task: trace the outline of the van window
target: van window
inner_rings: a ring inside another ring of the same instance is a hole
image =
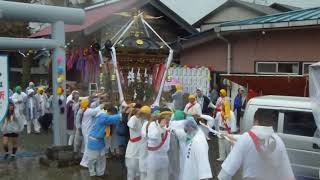
[[[278,110],[270,109],[259,108],[258,110],[257,108],[257,112],[259,109],[260,111],[263,110],[265,114],[266,113],[268,116],[269,117],[271,118],[269,120],[271,121],[264,122],[264,124],[262,125],[267,126],[272,126],[275,132],[279,131],[278,130],[278,126],[279,112]]]
[[[315,132],[317,128],[312,112],[307,112],[291,111],[287,111],[285,112],[284,113],[284,128],[283,132],[286,134],[298,135],[303,136],[313,137]]]

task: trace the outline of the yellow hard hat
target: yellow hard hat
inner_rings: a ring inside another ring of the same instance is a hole
[[[188,99],[196,99],[196,96],[194,95],[189,95]]]
[[[174,113],[170,111],[164,111],[159,114],[160,117],[166,116],[170,116]]]
[[[44,92],[44,88],[42,87],[38,87],[37,90],[38,93],[40,93],[40,91]]]
[[[56,90],[57,94],[59,95],[63,94],[64,90],[62,87],[58,87]]]
[[[143,106],[142,108],[141,106],[140,112],[143,113],[147,114],[151,114],[151,108],[148,106]]]
[[[89,100],[90,99],[86,98],[82,100],[81,99],[80,106],[82,108],[88,108],[89,106]]]
[[[223,96],[227,96],[227,93],[225,89],[221,89],[220,92],[221,95]]]
[[[180,84],[176,84],[175,86],[177,91],[183,90],[182,89],[182,85]]]

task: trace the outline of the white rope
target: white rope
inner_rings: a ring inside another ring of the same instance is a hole
[[[118,68],[117,63],[116,51],[114,47],[112,47],[111,50],[112,50],[111,53],[112,60],[114,68],[116,74],[117,82],[119,92],[119,96],[121,97],[119,97],[120,101],[121,104],[125,103],[123,92],[121,85],[120,76]]]
[[[98,51],[100,61],[100,65],[103,65],[104,63],[104,61],[101,50]]]
[[[136,16],[129,24],[117,39],[114,43],[112,47],[116,47],[115,46],[120,40],[127,32],[131,27],[136,20]]]
[[[130,22],[134,21],[133,20],[131,17],[130,19],[125,25],[121,27],[119,31],[111,38],[111,41],[113,41],[125,28],[126,27],[130,24]]]
[[[212,128],[201,122],[199,122],[200,124],[201,125],[206,128],[215,135],[219,137],[220,139],[222,137],[223,138],[230,142],[233,142],[231,139],[226,136],[225,136],[221,133],[217,131],[212,129]]]
[[[141,17],[142,22],[147,25],[147,26],[161,41],[171,50],[173,49],[165,42],[167,41],[164,41],[161,37],[148,23],[149,22],[147,22],[142,18]]]

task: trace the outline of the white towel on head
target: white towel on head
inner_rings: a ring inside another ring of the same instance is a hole
[[[33,89],[29,89],[27,92],[28,96],[29,95],[32,93],[34,93],[34,90]]]

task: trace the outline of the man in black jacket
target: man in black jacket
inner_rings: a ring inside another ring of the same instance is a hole
[[[213,110],[215,106],[213,104],[207,96],[203,94],[203,93],[202,89],[198,88],[197,89],[196,91],[197,95],[197,101],[200,105],[202,109],[202,114],[208,115],[212,116]]]

